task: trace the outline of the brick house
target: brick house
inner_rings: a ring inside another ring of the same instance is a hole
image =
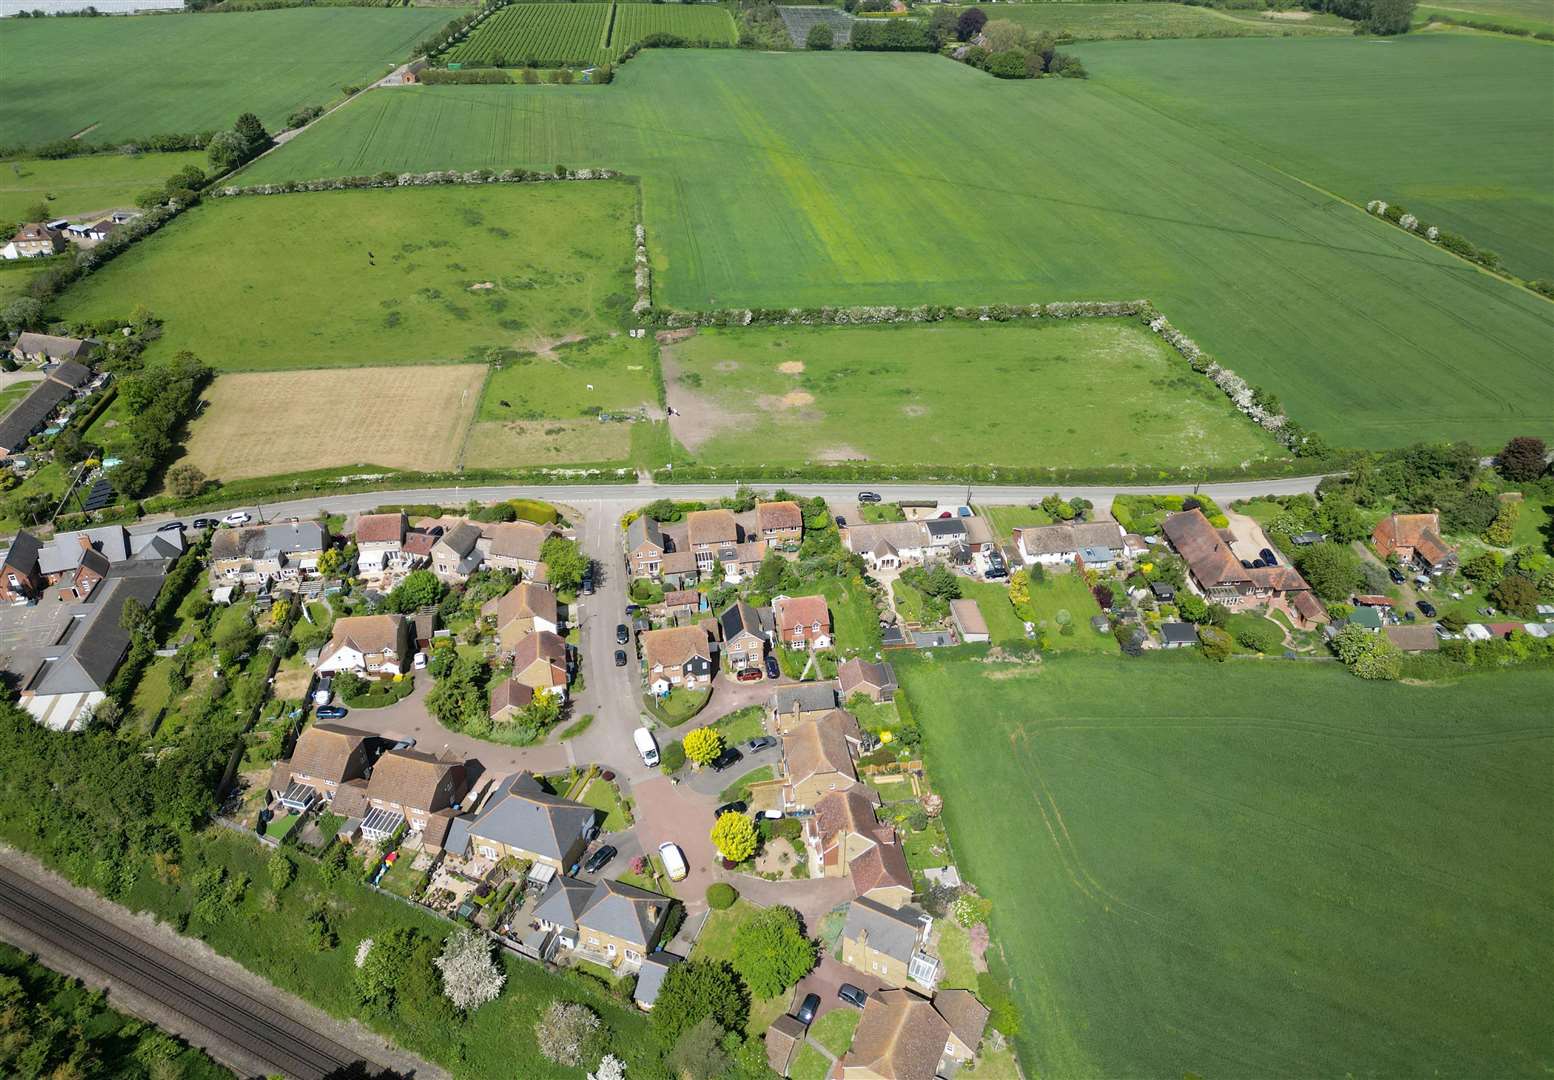
[[[990,1011],[967,990],[944,990],[929,999],[907,989],[880,990],[870,996],[857,1027],[850,1049],[842,1056],[832,1076],[845,1080],[933,1080],[937,1077],[950,1076],[976,1055]]]
[[[365,777],[374,760],[375,737],[370,733],[335,724],[317,723],[301,732],[290,758],[276,762],[272,769],[269,788],[286,808],[303,811],[319,801],[331,802],[342,784]]]
[[[838,669],[838,682],[841,699],[845,702],[855,694],[862,693],[872,702],[880,703],[893,701],[898,686],[893,669],[889,663],[872,663],[856,657],[843,662]]]
[[[57,254],[66,250],[68,243],[62,231],[44,223],[28,223],[22,225],[5,246],[0,249],[0,257],[9,260],[45,257]]]
[[[536,695],[547,694],[565,701],[569,679],[568,649],[564,640],[552,631],[540,630],[524,636],[515,645],[512,652],[513,660],[512,679],[532,689]]]
[[[827,602],[824,596],[813,595],[796,597],[778,596],[773,599],[772,606],[779,639],[784,645],[793,650],[830,648],[832,644],[832,626]]]
[[[768,609],[759,609],[739,599],[718,617],[722,636],[721,650],[725,659],[735,672],[762,666],[770,636],[771,614]]]
[[[893,908],[866,898],[858,898],[849,905],[841,939],[842,963],[878,978],[888,986],[901,987],[913,982],[931,991],[940,976],[939,960],[927,951],[933,922],[928,914],[911,907]]]
[[[340,786],[331,808],[334,813],[361,820],[362,838],[374,843],[384,842],[404,824],[413,839],[434,850],[440,850],[455,815],[453,809],[469,790],[464,763],[412,750],[391,750],[383,754],[372,767],[368,780],[352,780]]]
[[[450,854],[493,862],[509,857],[549,866],[563,874],[581,858],[599,815],[594,808],[548,793],[530,772],[524,771],[505,778],[474,812],[454,819],[445,844]]]
[[[760,539],[769,544],[787,545],[801,543],[803,535],[803,513],[797,502],[789,500],[772,502],[758,502],[755,509],[757,533]]]
[[[628,524],[626,532],[626,552],[630,573],[634,576],[656,578],[659,574],[665,554],[671,550],[669,541],[657,521],[644,515],[636,518]]]
[[[714,668],[712,647],[706,630],[699,626],[689,626],[646,631],[640,634],[649,690],[656,695],[663,696],[673,688],[702,689],[710,686]]]
[[[522,639],[530,634],[543,631],[555,634],[559,631],[560,623],[556,593],[547,586],[525,581],[518,584],[501,597],[487,602],[482,609],[482,618],[496,631],[501,652],[505,655],[510,655]]]
[[[1393,513],[1382,519],[1373,530],[1372,541],[1380,557],[1384,559],[1396,554],[1404,566],[1434,575],[1453,572],[1458,566],[1458,555],[1441,537],[1438,513],[1410,514]]]
[[[341,617],[335,621],[328,644],[321,651],[315,670],[321,673],[348,671],[364,676],[390,676],[404,673],[413,653],[410,622],[405,616],[397,614]]]
[[[534,577],[542,564],[541,550],[545,541],[555,534],[555,530],[525,521],[488,524],[477,543],[485,565],[494,568],[516,571],[526,577]]]
[[[710,572],[714,563],[720,561],[727,562],[733,559],[725,555],[725,549],[735,550],[740,540],[738,524],[733,513],[726,509],[694,511],[687,515],[687,534],[690,550],[694,557],[699,573],[705,574]]]

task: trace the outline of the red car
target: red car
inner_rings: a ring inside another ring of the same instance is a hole
[[[743,682],[760,680],[763,676],[761,670],[757,668],[747,668],[739,671],[736,676],[737,680]]]

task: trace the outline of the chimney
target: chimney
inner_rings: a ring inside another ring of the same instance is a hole
[[[650,920],[655,923],[659,920],[661,912],[659,905],[654,904],[649,906],[648,911]]]
[[[78,543],[83,551],[91,551],[93,547],[90,537],[85,533],[81,533],[77,535]]]

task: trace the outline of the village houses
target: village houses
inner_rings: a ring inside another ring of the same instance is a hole
[[[333,626],[330,639],[321,651],[315,668],[320,673],[350,672],[365,677],[389,677],[401,674],[409,669],[413,650],[410,619],[398,614],[338,617]]]
[[[658,696],[664,696],[674,689],[701,690],[710,686],[714,669],[712,645],[705,629],[699,626],[688,626],[652,630],[642,633],[639,638],[642,645],[649,691]]]
[[[454,818],[448,833],[445,848],[455,856],[480,859],[491,864],[510,857],[550,867],[561,874],[575,866],[596,831],[598,812],[591,807],[548,793],[529,771],[523,771],[504,778],[473,813]]]

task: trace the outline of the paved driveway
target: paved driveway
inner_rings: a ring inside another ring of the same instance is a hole
[[[854,969],[826,954],[816,968],[795,986],[789,1011],[809,993],[819,994],[821,1002],[816,1019],[835,1009],[854,1009],[837,997],[837,991],[843,983],[849,983],[871,993],[887,987],[883,981],[867,973]]]
[[[636,832],[644,851],[653,852],[665,841],[676,843],[686,856],[690,871],[688,878],[675,884],[675,891],[690,913],[704,910],[706,886],[725,877],[710,837],[713,822],[711,801],[684,790],[666,777],[658,776],[635,785],[632,792],[636,800]]]
[[[750,875],[738,874],[725,877],[746,899],[763,906],[783,905],[793,908],[803,916],[807,930],[812,935],[818,931],[820,922],[827,913],[839,906],[850,902],[856,895],[850,876],[783,881],[771,881]]]

